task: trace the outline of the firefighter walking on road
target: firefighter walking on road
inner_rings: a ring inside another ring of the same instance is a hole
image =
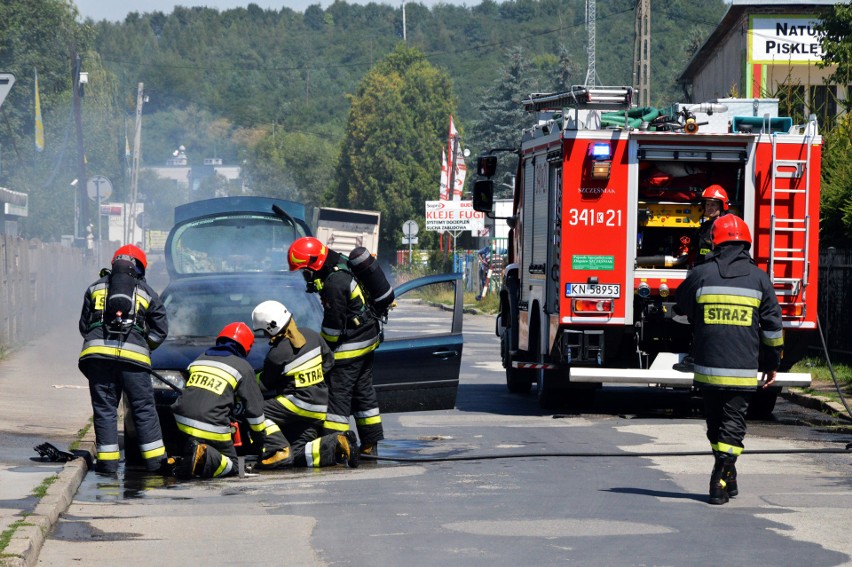
[[[713,224],[712,235],[714,250],[707,255],[705,263],[694,268],[677,291],[677,313],[686,315],[693,326],[694,360],[694,383],[702,392],[708,437],[715,459],[709,486],[709,504],[724,504],[739,492],[735,464],[744,447],[743,442],[746,431],[746,418],[749,402],[760,385],[757,373],[762,372],[761,380],[763,389],[773,384],[780,362],[783,343],[781,310],[769,276],[755,265],[748,253],[752,241],[748,227],[742,219],[734,215],[725,215]]]
[[[88,380],[93,412],[93,421],[96,438],[96,472],[112,474],[117,472],[120,459],[118,435],[118,407],[123,393],[129,401],[137,431],[141,455],[148,471],[159,471],[168,459],[156,410],[150,372],[151,368],[150,352],[164,341],[168,332],[167,313],[157,294],[144,279],[147,260],[143,251],[134,245],[125,245],[115,252],[110,270],[102,270],[100,278],[88,287],[85,294],[78,328],[84,339],[78,365]]]
[[[292,244],[287,254],[291,271],[302,270],[310,291],[319,293],[324,310],[321,334],[334,353],[334,365],[329,376],[330,399],[325,429],[329,433],[350,431],[349,416],[354,415],[362,454],[376,456],[378,442],[384,439],[382,422],[372,376],[374,351],[379,345],[379,323],[368,307],[366,295],[362,286],[349,270],[342,256],[313,237],[302,237]]]
[[[359,458],[354,432],[348,431],[321,435],[328,408],[328,388],[326,377],[334,362],[330,349],[323,339],[316,332],[309,329],[299,329],[287,307],[276,301],[265,301],[255,308],[252,314],[253,329],[263,331],[270,341],[271,348],[266,357],[259,379],[263,390],[266,440],[258,468],[274,469],[289,466],[317,468],[345,463],[352,468],[359,466]]]
[[[177,427],[188,438],[183,460],[175,472],[185,478],[212,478],[232,476],[238,473],[237,456],[231,425],[234,418],[244,422],[250,430],[243,433],[262,446],[265,418],[263,411],[263,399],[252,367],[246,359],[254,343],[254,332],[243,322],[234,322],[225,326],[217,337],[215,346],[208,349],[188,366],[189,377],[182,394],[172,407]]]

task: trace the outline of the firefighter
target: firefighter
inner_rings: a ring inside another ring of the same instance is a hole
[[[384,438],[381,418],[372,376],[374,351],[379,345],[379,323],[368,307],[364,289],[348,269],[342,256],[313,237],[303,237],[293,242],[288,251],[288,262],[291,270],[302,270],[310,292],[319,292],[324,310],[321,334],[333,351],[335,364],[329,375],[330,400],[325,426],[327,432],[345,432],[350,430],[349,419],[350,411],[354,416],[360,442],[360,452],[364,455],[377,455],[377,444]]]
[[[114,475],[117,471],[120,458],[118,438],[118,406],[123,392],[131,406],[143,460],[148,471],[159,471],[168,461],[155,405],[150,371],[151,367],[150,352],[164,341],[168,332],[166,311],[156,292],[144,280],[147,258],[142,250],[132,245],[124,245],[115,252],[110,270],[102,270],[100,278],[88,287],[85,294],[78,328],[84,340],[78,366],[88,380],[93,412],[93,421],[96,438],[96,472]]]
[[[243,322],[234,322],[225,326],[217,337],[215,345],[207,350],[188,366],[189,377],[181,396],[172,407],[177,427],[187,438],[187,447],[183,460],[176,470],[178,475],[187,478],[211,478],[232,476],[238,473],[237,456],[231,424],[235,420],[245,423],[250,430],[245,433],[262,444],[265,420],[263,409],[263,398],[252,367],[246,359],[254,343],[254,332]]]
[[[704,220],[696,231],[690,256],[694,265],[698,265],[704,262],[706,255],[713,249],[712,232],[712,227],[716,219],[728,214],[729,207],[727,194],[724,188],[716,183],[707,187],[702,193],[704,209]]]
[[[258,468],[278,468],[289,466],[318,468],[343,463],[353,468],[360,464],[356,441],[353,431],[337,432],[321,436],[324,421],[327,413],[328,387],[325,377],[335,362],[328,346],[318,333],[309,329],[299,329],[288,309],[278,301],[265,301],[255,308],[252,314],[253,329],[262,331],[269,338],[271,347],[259,376],[266,400],[264,404],[266,441]]]
[[[702,392],[707,430],[715,461],[710,480],[709,504],[723,504],[738,493],[735,463],[743,450],[743,441],[746,431],[746,415],[750,399],[759,387],[767,388],[773,384],[780,364],[783,343],[781,310],[772,284],[767,274],[756,266],[748,252],[752,241],[749,229],[742,219],[732,214],[721,217],[713,224],[712,235],[714,249],[707,256],[705,263],[693,269],[678,289],[676,311],[686,316],[693,327],[695,365],[694,370],[694,383]]]

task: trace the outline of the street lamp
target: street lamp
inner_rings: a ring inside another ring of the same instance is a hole
[[[71,186],[74,193],[74,233],[75,245],[77,239],[79,236],[78,221],[79,217],[78,198],[78,192],[76,188],[79,179],[75,178],[70,182],[70,186]]]

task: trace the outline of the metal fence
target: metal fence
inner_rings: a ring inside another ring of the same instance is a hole
[[[818,314],[830,355],[840,355],[847,359],[852,356],[852,314],[845,310],[852,308],[852,248],[841,250],[821,250],[819,258],[819,277]],[[815,337],[814,346],[821,348],[819,338]]]
[[[29,341],[48,325],[54,325],[59,318],[79,317],[85,287],[96,279],[100,267],[107,266],[115,247],[105,246],[101,252],[107,259],[106,263],[98,261],[91,251],[63,246],[55,243],[48,244],[0,234],[0,349],[14,348]]]

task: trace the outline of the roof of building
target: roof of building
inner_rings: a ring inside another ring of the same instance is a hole
[[[838,3],[837,0],[811,0],[807,3],[800,0],[732,0],[731,4],[721,21],[702,45],[696,52],[678,78],[678,83],[690,83],[692,79],[704,65],[711,54],[718,46],[731,29],[744,15],[754,13],[814,13],[818,6],[828,7]]]

